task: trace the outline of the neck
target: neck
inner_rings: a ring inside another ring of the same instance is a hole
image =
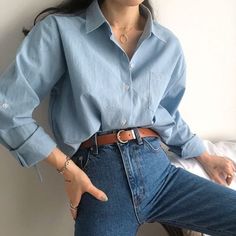
[[[103,14],[111,26],[115,28],[128,28],[133,27],[137,29],[138,30],[142,30],[144,26],[144,18],[140,15],[139,10],[139,5],[135,6],[125,6],[118,3],[118,1],[108,1],[104,0],[100,7]]]

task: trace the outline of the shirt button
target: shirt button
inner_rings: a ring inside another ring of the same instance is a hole
[[[125,90],[129,90],[130,86],[128,84],[124,84],[124,88]]]
[[[127,122],[127,120],[125,118],[122,122],[122,126],[125,126]]]
[[[10,106],[6,103],[0,103],[0,107],[4,109],[6,109]]]
[[[131,70],[134,66],[134,63],[129,63],[129,67]]]

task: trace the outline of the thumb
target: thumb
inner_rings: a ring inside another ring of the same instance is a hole
[[[88,188],[86,192],[90,193],[92,195],[99,200],[103,201],[107,201],[108,199],[108,198],[105,193],[96,187],[91,183]]]

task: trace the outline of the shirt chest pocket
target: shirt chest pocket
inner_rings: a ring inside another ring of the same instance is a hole
[[[148,81],[148,109],[155,112],[162,98],[166,88],[168,82],[166,76],[160,73],[152,72],[154,71],[149,71],[148,76],[149,76]]]

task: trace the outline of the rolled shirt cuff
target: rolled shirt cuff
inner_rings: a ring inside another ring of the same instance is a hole
[[[186,159],[199,156],[204,152],[207,151],[206,145],[205,147],[203,140],[198,136],[199,135],[193,134],[193,137],[186,143],[182,146],[181,158]]]
[[[38,126],[38,127],[34,132],[22,145],[15,149],[11,149],[9,150],[10,152],[13,156],[20,164],[20,165],[28,168],[48,157],[49,155],[54,149],[57,145],[55,141],[47,134],[41,126]]]

